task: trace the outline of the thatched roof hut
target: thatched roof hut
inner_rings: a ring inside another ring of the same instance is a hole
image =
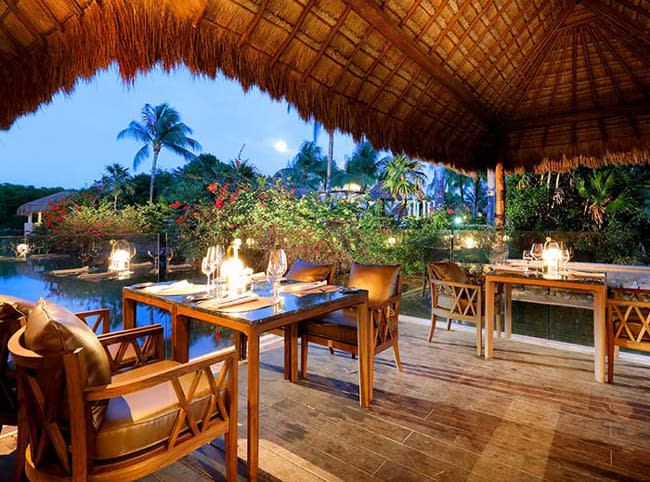
[[[25,203],[18,207],[17,212],[18,215],[29,216],[34,214],[46,212],[51,209],[50,204],[55,204],[69,197],[75,193],[74,191],[65,191],[65,190]]]
[[[184,63],[195,73],[214,77],[219,71],[240,81],[245,88],[255,84],[275,98],[287,98],[304,118],[315,117],[328,129],[337,128],[368,139],[377,149],[387,149],[469,171],[499,162],[506,169],[566,169],[581,165],[597,166],[606,163],[647,163],[650,159],[650,0],[327,0],[0,0],[0,127],[8,128],[18,116],[34,110],[59,90],[71,91],[79,78],[88,78],[115,60],[126,82],[159,63],[167,70]]]

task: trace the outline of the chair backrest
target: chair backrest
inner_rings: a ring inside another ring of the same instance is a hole
[[[353,263],[351,267],[348,286],[363,289],[368,291],[368,300],[370,305],[380,305],[392,297],[400,294],[401,286],[401,280],[400,273],[402,266],[401,264],[391,265],[374,265],[357,263]]]
[[[16,379],[13,367],[9,362],[9,357],[8,342],[12,335],[19,330],[24,323],[24,319],[35,304],[26,300],[18,298],[6,296],[0,296],[0,424],[7,423],[16,418],[17,406]]]
[[[21,430],[25,432],[30,450],[30,457],[36,467],[42,464],[59,466],[67,475],[72,472],[73,461],[68,449],[80,440],[90,440],[85,431],[93,430],[91,406],[83,402],[84,374],[83,348],[68,352],[41,354],[26,348],[25,333],[26,327],[21,327],[11,338],[8,344],[11,355],[16,365],[21,401],[19,409],[23,412],[20,418]]]
[[[309,282],[324,281],[326,280],[329,285],[333,283],[335,268],[334,264],[320,264],[312,263],[298,259],[292,266],[285,276],[289,279],[296,281]]]
[[[607,313],[608,325],[612,331],[613,341],[615,345],[638,350],[650,351],[650,290],[632,289],[613,289],[611,297],[608,301]]]
[[[439,262],[433,262],[428,264],[429,275],[431,279],[461,283],[469,283],[469,280],[465,272],[457,263],[450,261],[441,261]]]

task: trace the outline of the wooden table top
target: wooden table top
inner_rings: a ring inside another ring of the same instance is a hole
[[[268,322],[291,315],[329,306],[335,311],[340,306],[351,306],[367,301],[367,291],[358,289],[350,291],[342,287],[337,292],[306,294],[300,296],[287,292],[281,294],[282,303],[250,311],[240,312],[224,312],[217,309],[201,306],[204,300],[197,302],[190,301],[187,295],[169,295],[147,292],[144,288],[154,286],[168,284],[168,283],[145,283],[124,287],[123,292],[132,293],[140,297],[146,297],[166,303],[191,309],[195,311],[214,315],[242,323],[253,325]],[[262,297],[271,297],[270,289],[266,281],[259,281],[253,284],[253,292]]]
[[[503,279],[507,278],[516,283],[518,281],[525,284],[538,284],[543,285],[556,284],[560,285],[564,283],[569,284],[575,284],[594,285],[601,286],[607,284],[607,278],[605,274],[584,272],[579,273],[574,270],[564,273],[560,273],[556,276],[552,277],[542,273],[538,270],[530,269],[527,271],[516,271],[512,269],[502,269],[496,268],[486,274],[486,277]]]

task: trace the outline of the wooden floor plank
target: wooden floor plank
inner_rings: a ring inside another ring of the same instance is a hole
[[[614,385],[597,384],[593,379],[593,357],[587,353],[564,350],[544,343],[534,344],[496,338],[494,359],[488,360],[475,356],[474,333],[462,329],[438,330],[432,343],[426,342],[428,327],[403,322],[400,326],[400,349],[404,371],[396,371],[390,352],[376,357],[374,401],[369,409],[359,407],[357,361],[344,354],[310,345],[308,379],[295,385],[283,380],[283,353],[281,344],[264,352],[261,357],[260,390],[260,480],[338,481],[400,480],[501,480],[642,480],[650,475],[650,366],[626,360],[618,361]],[[223,441],[219,439],[143,480],[150,482],[178,480],[225,480]],[[246,480],[246,372],[244,364],[240,368],[239,480]],[[0,441],[0,471],[11,466],[14,437],[3,435]]]

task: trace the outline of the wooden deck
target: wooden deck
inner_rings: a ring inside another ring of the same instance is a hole
[[[302,481],[335,480],[531,480],[540,479],[557,480],[650,479],[650,366],[618,361],[614,385],[600,385],[593,380],[593,362],[591,356],[541,345],[496,339],[494,359],[488,361],[475,357],[474,334],[468,331],[438,329],[433,344],[426,343],[427,327],[402,322],[400,344],[404,373],[397,372],[387,351],[376,360],[375,399],[369,411],[358,406],[356,362],[340,352],[333,356],[325,349],[310,345],[310,380],[296,385],[282,380],[282,347],[274,345],[262,355],[260,468],[262,479]],[[218,440],[144,480],[151,481],[224,480],[222,443]],[[240,370],[242,398],[240,420],[240,460],[246,458],[245,396],[246,370]],[[0,476],[11,459],[2,455],[10,450],[11,436],[0,439]],[[245,467],[240,463],[240,478],[244,481]]]

